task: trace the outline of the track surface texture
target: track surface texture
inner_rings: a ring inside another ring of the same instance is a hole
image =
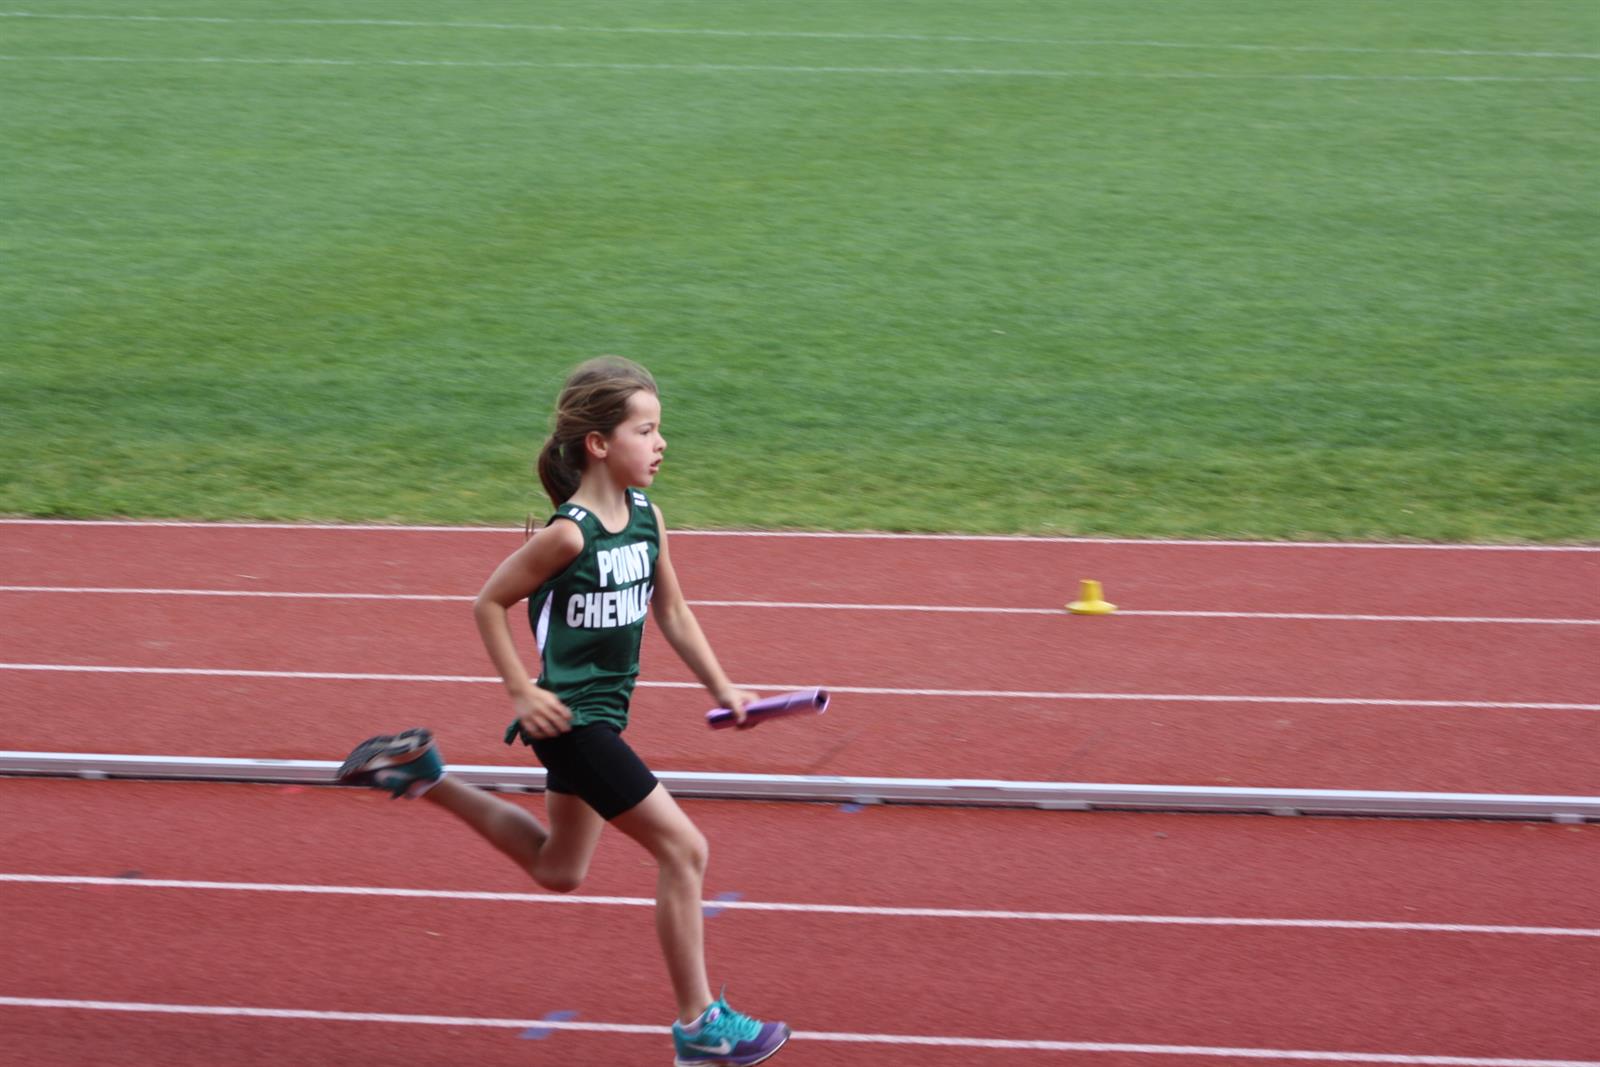
[[[706,698],[651,629],[629,739],[656,767],[680,770],[1586,795],[1595,787],[1593,752],[1600,746],[1599,631],[1600,551],[1326,547],[675,534],[671,551],[704,627],[735,680],[770,687],[831,686],[839,695],[828,717],[708,740],[699,720]],[[0,527],[1,660],[0,682],[20,705],[48,711],[17,722],[12,749],[59,749],[65,738],[115,736],[115,752],[332,760],[362,734],[427,722],[455,762],[504,764],[522,758],[498,742],[507,708],[477,639],[466,601],[520,532],[16,524]],[[1127,614],[1090,618],[1065,613],[1080,577],[1096,577]],[[1166,611],[1233,612],[1247,617],[1135,614]],[[532,641],[520,612],[514,623],[531,655]],[[913,609],[1029,609],[1028,613]]]
[[[1600,1065],[1600,856],[1595,825],[1110,814],[691,801],[684,805],[712,842],[707,931],[713,977],[748,1011],[790,1019],[798,1035],[775,1064],[1250,1064],[1261,1062]],[[1489,792],[1594,793],[1600,553],[1594,551],[1237,545],[674,534],[671,551],[703,625],[736,680],[766,687],[832,686],[828,715],[713,736],[699,720],[707,702],[661,642],[650,641],[629,738],[658,769]],[[662,1064],[671,1005],[652,932],[653,866],[634,845],[610,833],[576,896],[547,895],[432,806],[336,788],[0,779],[0,940],[14,965],[0,984],[0,1064],[327,1064],[378,1059],[471,1064]],[[509,712],[474,636],[467,600],[521,534],[505,532],[0,523],[0,684],[10,749],[333,759],[369,732],[427,722],[456,762],[526,762],[497,739]],[[1099,579],[1124,613],[1087,619],[1060,610],[1085,576]]]

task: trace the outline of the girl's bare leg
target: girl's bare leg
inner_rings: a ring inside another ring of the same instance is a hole
[[[425,798],[457,816],[531,876],[542,887],[557,892],[572,892],[582,883],[606,822],[588,804],[574,795],[546,792],[546,811],[551,824],[547,830],[532,814],[517,805],[447,775],[425,793]]]
[[[693,1022],[712,1002],[705,965],[702,900],[704,876],[708,859],[707,841],[663,786],[658,785],[639,805],[611,821],[616,827],[641,844],[659,864],[656,913],[657,932],[676,997],[680,1021]]]

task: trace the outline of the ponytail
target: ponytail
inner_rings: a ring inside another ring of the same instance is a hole
[[[562,444],[553,433],[546,441],[537,458],[537,472],[542,485],[553,504],[558,506],[570,498],[577,490],[581,482],[583,468],[572,463],[569,457],[574,451],[582,456],[583,440]]]

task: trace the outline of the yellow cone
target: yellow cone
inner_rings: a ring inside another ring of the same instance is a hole
[[[1104,600],[1100,581],[1085,579],[1081,581],[1080,599],[1067,604],[1067,609],[1074,614],[1093,615],[1104,615],[1116,612],[1116,605]]]

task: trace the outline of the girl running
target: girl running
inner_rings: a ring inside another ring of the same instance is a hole
[[[672,567],[662,516],[641,490],[652,484],[665,451],[658,391],[648,370],[622,358],[602,357],[577,367],[560,393],[553,432],[538,457],[539,476],[556,509],[553,518],[496,568],[475,601],[475,618],[490,658],[503,679],[516,714],[505,739],[530,745],[546,769],[547,828],[521,807],[450,777],[430,733],[422,728],[369,739],[354,750],[339,771],[339,780],[427,799],[461,819],[548,890],[566,893],[579,888],[607,821],[643,846],[658,863],[656,928],[678,1005],[673,1028],[677,1065],[748,1067],[772,1056],[790,1036],[786,1023],[752,1020],[711,995],[704,958],[702,892],[708,852],[704,837],[621,736],[627,722],[648,605],[668,642],[718,703],[742,721],[754,694],[731,685],[687,604]],[[507,610],[526,598],[542,661],[538,680],[530,681],[511,636]]]

